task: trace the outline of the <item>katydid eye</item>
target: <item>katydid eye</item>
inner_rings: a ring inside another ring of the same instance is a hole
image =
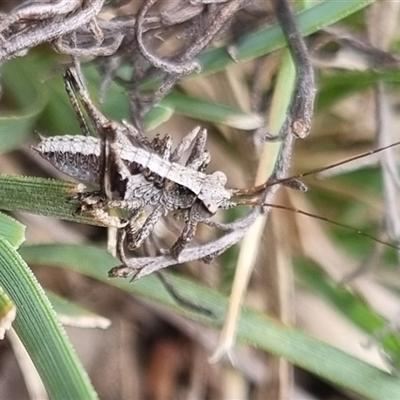
[[[218,208],[217,204],[211,199],[205,199],[203,202],[203,206],[204,206],[206,210],[212,214],[214,214],[217,212]]]

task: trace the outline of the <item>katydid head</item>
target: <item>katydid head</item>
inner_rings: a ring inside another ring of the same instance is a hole
[[[231,191],[225,188],[225,185],[227,181],[227,177],[222,171],[217,171],[212,174],[207,176],[204,180],[198,197],[201,201],[205,208],[212,215],[216,213],[219,208],[224,208],[226,203],[231,197]]]

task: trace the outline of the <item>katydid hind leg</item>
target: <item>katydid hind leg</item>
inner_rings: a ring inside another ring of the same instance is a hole
[[[77,70],[73,67],[70,67],[65,74],[65,81],[70,89],[74,96],[76,100],[80,102],[85,110],[96,129],[98,134],[101,134],[103,128],[109,121],[95,106],[92,101],[82,81],[82,79],[79,75]]]
[[[171,162],[179,162],[184,153],[189,149],[193,142],[196,138],[201,129],[200,127],[195,127],[194,129],[184,136],[173,152],[170,159]]]

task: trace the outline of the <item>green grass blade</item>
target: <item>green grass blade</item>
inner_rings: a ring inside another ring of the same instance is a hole
[[[169,120],[173,116],[175,111],[174,108],[167,104],[161,103],[156,105],[146,114],[145,119],[145,125],[147,130],[152,130],[156,128]]]
[[[76,214],[78,203],[69,199],[76,194],[79,187],[77,183],[39,178],[8,175],[0,175],[0,209],[32,213],[65,220],[95,225],[102,226],[100,222],[91,217],[84,215]]]
[[[321,75],[319,81],[319,91],[316,105],[318,109],[324,109],[334,104],[343,98],[355,93],[359,93],[371,87],[378,82],[381,82],[397,84],[400,82],[400,71],[398,70],[391,70],[373,71],[369,70],[365,71],[340,71],[336,74],[331,73],[327,76]]]
[[[8,240],[11,245],[16,249],[25,241],[25,226],[13,218],[5,214],[0,212],[0,236]]]
[[[242,62],[251,60],[260,57],[285,46],[286,46],[286,41],[279,25],[275,24],[271,26],[245,35],[234,45],[235,61],[228,53],[226,47],[213,49],[203,52],[199,58],[201,66],[202,73],[213,73],[224,69],[236,62]],[[309,35],[340,20],[353,13],[373,3],[375,0],[366,0],[336,1],[329,0],[318,3],[302,12],[297,15],[297,21],[304,36]]]
[[[400,379],[374,367],[357,358],[314,338],[299,330],[283,325],[263,314],[244,307],[238,327],[238,338],[277,356],[282,356],[290,362],[318,375],[323,378],[368,399],[391,399],[397,398],[400,391]],[[227,298],[214,291],[188,280],[172,275],[169,278],[182,295],[192,302],[200,304],[213,312],[216,317],[212,318],[191,312],[176,305],[157,278],[153,276],[146,277],[133,284],[123,279],[115,279],[111,280],[107,278],[107,270],[120,263],[103,250],[86,246],[60,245],[39,246],[23,247],[20,251],[28,262],[44,265],[68,268],[119,288],[125,291],[146,297],[174,309],[179,313],[210,326],[221,327],[225,315],[227,304]]]
[[[4,338],[5,333],[11,326],[15,318],[16,312],[16,308],[14,303],[0,285],[0,341]]]
[[[242,111],[239,109],[228,106],[224,104],[192,97],[180,92],[174,90],[163,99],[161,104],[171,105],[175,109],[176,113],[203,121],[218,123],[239,129],[250,130],[259,128],[265,123],[262,117],[255,113],[250,113]]]
[[[97,398],[88,378],[62,328],[58,322],[56,315],[44,293],[24,261],[12,247],[8,241],[0,237],[0,282],[7,294],[14,302],[17,308],[17,315],[13,327],[30,355],[49,394],[52,399],[93,399]]]
[[[338,284],[331,279],[310,260],[303,259],[296,262],[295,266],[297,274],[303,284],[305,284],[310,291],[325,299],[331,304],[343,315],[351,322],[360,328],[371,336],[375,335],[382,348],[394,365],[400,366],[400,335],[389,332],[381,337],[378,334],[388,328],[388,322],[381,316],[375,312],[360,298],[346,288],[345,286]]]

